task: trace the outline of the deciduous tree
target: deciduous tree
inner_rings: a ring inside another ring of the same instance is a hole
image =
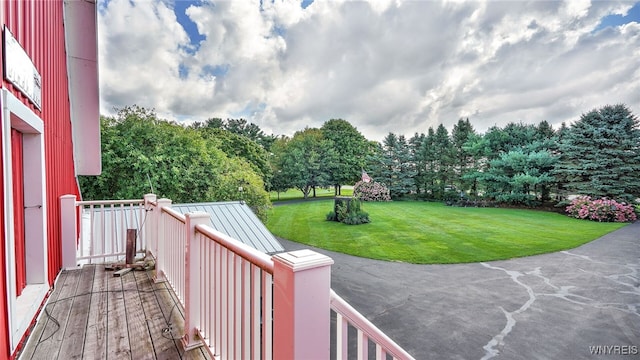
[[[333,184],[335,188],[336,195],[341,195],[341,185],[345,184],[353,184],[359,180],[361,174],[361,170],[365,167],[368,149],[369,149],[366,138],[354,127],[348,121],[341,119],[331,119],[323,124],[321,129],[324,139],[332,141],[336,156],[333,164],[327,164],[330,180]]]
[[[101,117],[102,157],[103,172],[100,176],[79,176],[80,187],[85,200],[141,198],[145,193],[154,192],[160,196],[170,198],[176,203],[189,202],[245,200],[263,220],[270,203],[262,179],[247,162],[239,158],[228,157],[224,152],[205,139],[196,131],[158,118],[154,111],[136,106],[130,106],[119,110],[115,117]],[[243,186],[243,192],[238,191],[239,186]]]

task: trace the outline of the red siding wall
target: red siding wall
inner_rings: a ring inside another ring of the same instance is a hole
[[[2,25],[6,24],[12,33],[29,55],[42,76],[42,111],[38,110],[11,84],[3,79],[2,86],[10,91],[26,105],[30,107],[44,122],[44,132],[46,167],[48,261],[48,277],[51,284],[61,268],[61,253],[59,197],[64,194],[79,194],[75,177],[71,131],[70,113],[63,20],[63,0],[27,0],[23,1],[3,0],[0,4],[0,21]],[[7,324],[6,283],[0,290],[0,358],[7,358],[8,344]],[[5,279],[6,271],[4,241],[0,245],[0,279]],[[0,209],[0,225],[2,221],[4,209]],[[0,186],[0,201],[5,198]],[[4,226],[0,226],[0,232],[4,232]],[[2,62],[0,62],[0,73],[2,73]],[[3,233],[3,239],[8,235]]]
[[[4,20],[3,21],[33,60],[42,77],[42,112],[36,108],[11,84],[3,79],[3,87],[11,90],[14,95],[20,99],[42,118],[45,126],[45,144],[47,191],[48,220],[49,279],[52,283],[61,267],[59,197],[64,194],[79,194],[75,177],[71,133],[70,110],[67,75],[63,20],[63,0],[51,0],[45,1],[33,0],[31,1],[2,1]]]

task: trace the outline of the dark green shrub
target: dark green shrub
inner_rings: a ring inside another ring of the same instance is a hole
[[[347,216],[342,222],[348,225],[358,225],[368,223],[370,222],[369,218],[368,213],[364,212],[360,212],[358,213],[349,213]]]
[[[335,197],[334,210],[325,216],[327,221],[336,221],[351,225],[357,225],[371,222],[368,215],[369,214],[361,210],[361,202],[358,198]]]

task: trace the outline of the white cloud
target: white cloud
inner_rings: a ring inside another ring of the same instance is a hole
[[[103,113],[110,113],[111,108],[134,104],[155,108],[161,115],[173,119],[203,120],[209,117],[243,117],[276,134],[289,134],[308,126],[321,126],[328,118],[345,118],[371,139],[379,140],[389,132],[411,135],[442,123],[449,128],[461,117],[468,117],[478,130],[515,121],[534,122],[546,120],[554,124],[576,120],[584,112],[606,104],[626,103],[636,115],[640,114],[640,25],[636,23],[594,31],[604,16],[611,14],[626,14],[633,4],[628,2],[550,1],[513,2],[417,1],[316,1],[303,10],[297,0],[262,1],[230,1],[194,4],[186,12],[206,39],[195,50],[168,2],[113,0],[103,4],[99,15],[101,83]]]

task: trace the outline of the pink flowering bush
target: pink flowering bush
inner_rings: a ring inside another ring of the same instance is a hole
[[[368,182],[358,181],[354,186],[353,192],[353,196],[363,201],[391,201],[390,192],[388,188],[382,184],[374,181]]]
[[[585,219],[602,222],[630,222],[635,221],[637,217],[634,210],[634,206],[624,203],[619,203],[614,200],[603,198],[595,200],[588,196],[582,196],[573,200],[570,205],[566,207],[565,211],[569,216],[581,219]]]

